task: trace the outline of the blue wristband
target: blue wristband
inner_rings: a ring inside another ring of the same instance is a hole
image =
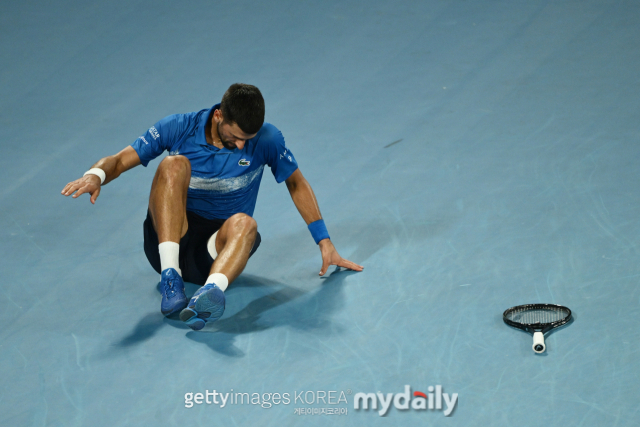
[[[321,219],[316,221],[309,224],[308,227],[309,230],[317,245],[323,239],[330,238],[326,227],[324,221]]]

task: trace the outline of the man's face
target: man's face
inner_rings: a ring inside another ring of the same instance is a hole
[[[248,134],[242,131],[236,123],[231,123],[224,121],[220,113],[220,110],[216,110],[214,114],[214,118],[217,124],[217,131],[221,142],[224,147],[230,150],[238,149],[242,150],[246,141],[256,136],[258,134]]]

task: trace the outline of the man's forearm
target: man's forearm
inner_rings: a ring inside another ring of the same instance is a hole
[[[307,225],[318,220],[322,219],[319,207],[314,193],[310,185],[305,180],[305,185],[298,187],[294,193],[292,193],[292,199],[302,217],[305,221]]]
[[[115,155],[105,157],[101,159],[91,167],[94,168],[100,168],[105,172],[106,176],[105,182],[102,184],[104,185],[120,176],[124,172],[139,164],[140,164],[139,158],[133,147],[127,147]]]
[[[287,180],[287,185],[293,201],[300,214],[305,221],[307,225],[318,220],[322,219],[319,207],[314,193],[309,183],[302,175],[299,170],[296,170],[295,175],[292,180]]]
[[[113,156],[109,156],[101,159],[92,166],[92,168],[97,168],[101,169],[105,172],[106,176],[105,180],[103,184],[104,185],[116,178],[122,173],[118,171],[118,160]]]

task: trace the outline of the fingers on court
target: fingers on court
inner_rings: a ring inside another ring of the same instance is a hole
[[[321,276],[323,276],[326,272],[330,264],[328,263],[323,263],[321,270],[319,274]]]
[[[363,270],[363,266],[361,266],[355,263],[345,259],[342,259],[342,262],[338,266],[348,268],[355,271],[361,271]]]

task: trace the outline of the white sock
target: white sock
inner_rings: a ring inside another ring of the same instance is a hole
[[[227,276],[221,273],[213,273],[207,279],[205,284],[214,283],[224,292],[227,288],[229,282]]]
[[[180,276],[182,275],[181,271],[179,267],[179,244],[174,242],[167,241],[159,244],[159,251],[161,263],[161,272],[168,268],[173,268],[177,271]]]
[[[218,256],[215,244],[218,231],[216,231],[209,239],[207,243],[207,247],[208,251],[209,252],[211,257],[215,260]]]

